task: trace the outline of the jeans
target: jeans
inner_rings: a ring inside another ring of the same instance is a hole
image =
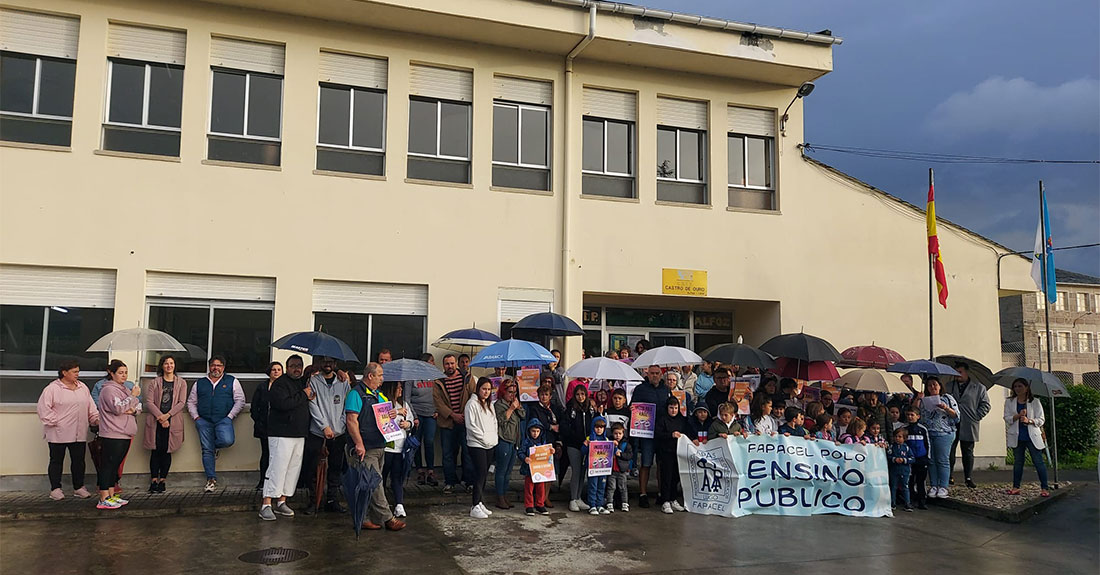
[[[919,461],[912,464],[909,485],[910,494],[909,492],[910,501],[915,503],[922,504],[926,502],[927,496],[925,483],[927,479],[929,463]]]
[[[417,450],[415,463],[418,470],[425,470],[434,473],[435,454],[434,447],[437,425],[436,417],[419,417],[420,424],[416,431],[416,436],[421,442],[422,450]]]
[[[1020,436],[1017,446],[1013,448],[1014,461],[1013,474],[1013,486],[1019,489],[1022,479],[1025,455],[1025,451],[1029,453],[1038,475],[1042,489],[1048,489],[1048,481],[1046,464],[1043,458],[1041,451],[1035,447],[1033,443]]]
[[[495,487],[497,496],[502,497],[506,495],[508,490],[510,476],[516,460],[517,454],[517,449],[514,444],[500,439],[495,449],[496,453],[495,458]]]
[[[327,462],[326,487],[327,493],[326,502],[339,501],[342,474],[345,466],[345,447],[347,436],[341,435],[328,439],[310,433],[305,439],[304,457],[302,463],[303,486],[314,495],[318,466],[323,447],[327,445],[328,453]]]
[[[566,449],[571,470],[570,489],[570,500],[580,500],[582,495],[583,483],[587,470],[584,464],[584,456],[580,448],[574,447],[567,447]]]
[[[960,444],[962,448],[962,460],[964,475],[964,479],[971,480],[975,461],[974,452],[975,442],[964,441],[960,441],[957,436],[951,447],[950,456],[950,462],[949,473],[953,473],[955,467],[956,457],[956,449]]]
[[[404,484],[406,477],[404,453],[389,452],[385,452],[382,476],[383,486],[388,476],[393,493],[395,506],[399,504],[403,505],[404,497]]]
[[[168,452],[169,433],[169,429],[161,426],[157,425],[155,432],[155,447],[150,453],[150,474],[152,479],[164,479],[166,478],[172,463],[172,454]]]
[[[65,453],[67,449],[70,456],[72,482],[74,490],[84,487],[85,473],[85,462],[86,444],[82,441],[71,443],[48,443],[49,451],[48,475],[51,485],[51,489],[60,489],[62,485],[62,474]]]
[[[896,506],[899,493],[906,508],[910,506],[909,489],[909,480],[911,473],[911,469],[910,465],[891,465],[889,468],[889,482],[891,493],[891,506]]]
[[[110,490],[119,482],[119,468],[127,453],[131,443],[131,439],[116,439],[100,437],[102,444],[101,464],[98,470],[98,486],[101,491]]]
[[[602,507],[606,505],[607,476],[596,476],[587,478],[587,502],[590,507],[595,508]]]
[[[443,465],[445,484],[451,486],[457,485],[459,481],[456,467],[460,449],[462,453],[462,481],[468,485],[472,485],[475,479],[475,466],[471,458],[470,447],[466,445],[466,439],[465,426],[456,424],[452,429],[440,428],[440,433],[443,452]]]
[[[620,502],[624,504],[628,502],[628,489],[627,482],[628,472],[613,472],[607,479],[605,500],[607,505],[610,506],[614,504],[614,497],[617,491],[620,498]]]
[[[950,475],[950,449],[955,437],[955,432],[942,433],[930,432],[929,437],[930,458],[929,469],[931,488],[947,488]]]
[[[226,448],[233,445],[235,440],[233,422],[230,418],[226,417],[215,423],[210,422],[201,417],[195,421],[199,437],[201,448],[203,468],[207,479],[216,479],[215,462],[215,450]]]
[[[493,450],[467,446],[467,450],[471,453],[471,458],[473,462],[473,467],[474,477],[472,483],[473,488],[472,495],[472,506],[475,506],[483,502],[483,493],[488,474],[489,461],[492,457]]]

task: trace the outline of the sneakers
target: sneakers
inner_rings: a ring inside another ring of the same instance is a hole
[[[577,500],[571,500],[569,503],[569,510],[573,512],[579,512],[580,508]]]
[[[405,509],[402,504],[396,504],[394,509],[394,513],[395,517],[402,518],[407,517]]]
[[[85,499],[90,498],[92,494],[85,487],[81,487],[73,492],[74,496],[81,499]]]
[[[600,514],[599,510],[600,509],[595,507],[591,507],[588,512],[591,515],[598,515]]]
[[[486,507],[485,507],[484,503],[478,503],[478,505],[477,505],[481,510],[483,512],[488,516],[490,516],[494,513]]]
[[[549,515],[550,513],[548,509],[544,507],[535,507],[534,510],[537,513],[541,515]]]
[[[209,478],[204,488],[204,493],[213,493],[217,488],[217,479]]]
[[[907,512],[913,512],[914,510],[912,506],[908,505],[907,504],[904,508],[904,511]]]
[[[164,493],[166,490],[166,482],[164,481],[160,481],[157,485],[157,493]]]
[[[605,509],[608,515],[609,514],[613,513],[615,511],[614,506],[613,504],[610,504],[603,508]]]
[[[471,508],[470,517],[477,519],[486,519],[490,516],[483,510],[479,504],[474,506]]]
[[[974,481],[970,478],[965,478],[965,486],[971,489],[975,489],[977,486]]]
[[[629,505],[628,503],[624,501],[621,505],[621,511],[624,512],[629,512]]]
[[[666,502],[661,505],[661,511],[666,514],[673,514],[674,512],[669,502]]]
[[[674,511],[679,512],[685,512],[686,510],[678,501],[674,500],[670,502],[670,506]]]
[[[649,508],[650,506],[648,498],[648,495],[643,493],[639,495],[639,507],[644,508]]]
[[[122,498],[117,494],[107,498],[112,500],[120,506],[125,506],[130,502]]]
[[[277,519],[275,514],[272,509],[271,505],[263,505],[260,510],[258,515],[262,520],[267,521],[274,521]]]
[[[600,515],[608,515],[612,513],[612,512],[609,507],[600,507],[599,506],[598,511]]]
[[[454,492],[455,486],[451,485],[445,485],[442,491],[445,495],[453,494]]]
[[[535,516],[536,512],[535,508],[531,507],[527,507],[526,509],[525,507],[525,514],[528,516]]]
[[[149,484],[148,493],[153,494],[157,493],[158,491],[158,483],[154,481]]]
[[[591,507],[582,500],[577,500],[577,502],[578,506],[581,511],[588,511]]]
[[[295,515],[294,511],[290,508],[285,501],[280,501],[274,505],[273,511],[277,514],[285,516],[292,517]]]
[[[948,488],[941,487],[939,490],[939,498],[941,499],[945,499],[949,497],[949,493]]]
[[[426,483],[430,486],[435,487],[439,485],[439,483],[436,479],[433,473],[428,473],[425,479]]]
[[[64,494],[61,488],[51,490],[49,495],[52,500],[58,501],[64,499]]]
[[[112,498],[107,498],[107,499],[99,501],[97,505],[97,509],[106,510],[113,510],[121,508],[122,506]]]

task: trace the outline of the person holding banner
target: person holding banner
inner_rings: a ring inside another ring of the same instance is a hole
[[[518,399],[518,386],[516,380],[506,377],[501,382],[497,391],[497,399],[494,405],[499,439],[495,451],[495,487],[497,498],[496,506],[501,509],[509,509],[513,506],[508,500],[507,494],[510,476],[517,454],[516,447],[521,439],[520,430],[527,413]]]
[[[941,386],[937,377],[931,376],[925,378],[925,394],[920,403],[921,418],[929,432],[930,456],[930,487],[928,498],[946,498],[948,494],[948,484],[950,476],[950,453],[960,418],[958,404],[952,396],[941,393]]]
[[[584,457],[585,443],[594,415],[589,402],[587,388],[582,385],[574,388],[572,398],[562,419],[562,439],[565,446],[571,471],[570,488],[570,500],[569,507],[570,511],[586,511],[591,508],[581,499],[584,478],[586,474],[586,468],[584,464]]]
[[[383,382],[382,394],[392,399],[393,414],[401,434],[387,441],[384,451],[384,459],[382,471],[382,479],[384,484],[388,476],[394,496],[394,517],[405,518],[407,515],[403,505],[404,497],[404,484],[408,475],[404,452],[405,441],[413,431],[417,417],[413,407],[404,394],[404,382]]]
[[[773,435],[778,431],[779,423],[771,414],[772,408],[772,397],[766,394],[757,394],[753,400],[749,415],[746,419],[746,426],[749,432],[761,435]]]
[[[527,423],[525,436],[520,444],[521,460],[521,474],[524,479],[524,503],[526,515],[532,516],[536,514],[549,515],[547,508],[546,484],[555,480],[554,454],[556,449],[548,442],[543,424],[537,417],[532,416]]]
[[[657,502],[660,506],[663,513],[670,514],[676,511],[687,511],[676,499],[677,491],[680,484],[677,454],[677,442],[682,435],[690,433],[688,421],[680,412],[680,404],[678,399],[671,397],[657,419],[654,436],[659,474],[659,493]]]
[[[584,442],[586,449],[585,461],[588,474],[587,483],[587,500],[590,515],[604,515],[612,513],[606,507],[606,492],[607,478],[611,473],[613,467],[614,451],[614,443],[610,441],[606,434],[607,422],[604,417],[597,415],[592,419],[590,432]]]
[[[366,467],[381,475],[384,458],[384,448],[387,440],[382,430],[386,422],[379,422],[376,406],[389,403],[389,411],[392,415],[392,405],[389,400],[380,390],[384,377],[383,367],[379,363],[371,362],[366,366],[362,380],[354,386],[345,401],[346,426],[353,449],[349,446],[349,455],[353,455],[366,463]],[[392,532],[406,528],[406,523],[393,515],[389,508],[383,485],[380,481],[370,498],[367,518],[361,526],[369,530],[380,530],[384,527]]]
[[[473,464],[472,506],[470,514],[471,518],[486,519],[493,513],[483,505],[483,493],[488,473],[489,463],[493,449],[498,446],[498,420],[489,399],[492,394],[492,380],[487,377],[481,377],[477,381],[474,395],[467,401],[464,411],[464,417],[466,424],[466,440]]]

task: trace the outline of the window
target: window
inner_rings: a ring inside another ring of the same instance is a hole
[[[1070,332],[1057,332],[1055,335],[1055,351],[1062,352],[1072,352],[1071,340],[1071,336]]]
[[[550,148],[550,110],[545,107],[496,101],[494,105],[493,126],[493,163],[492,182],[494,186],[547,191],[550,187],[549,152]]]
[[[1082,293],[1075,293],[1076,307],[1076,311],[1081,312],[1085,312],[1089,311],[1088,306],[1088,294]]]
[[[180,156],[180,136],[183,82],[183,67],[159,63],[116,59],[110,59],[108,70],[107,119],[103,127],[103,149],[175,157]]]
[[[421,316],[349,313],[316,312],[314,329],[327,333],[342,340],[350,346],[363,362],[360,368],[367,362],[374,360],[381,349],[390,349],[393,359],[407,358],[416,359],[425,351],[426,335],[426,317]]]
[[[1077,351],[1080,353],[1095,353],[1096,349],[1092,334],[1088,333],[1080,333],[1076,336],[1078,340],[1077,345]]]
[[[0,51],[0,140],[60,146],[70,146],[71,134],[76,60],[53,58]]]
[[[281,122],[282,90],[285,53],[283,46],[214,36],[211,41],[212,86],[207,158],[217,160],[275,166],[280,165],[281,147]]]
[[[458,183],[470,183],[470,152],[471,107],[468,103],[410,98],[408,178]]]
[[[320,84],[317,145],[317,170],[323,170],[363,174],[380,175],[384,173],[385,155],[384,142],[385,128],[386,92],[329,84]]]
[[[777,210],[775,177],[775,110],[762,110],[731,106],[728,109],[729,132],[727,140],[729,200],[729,207],[766,210]]]
[[[207,360],[214,355],[223,355],[226,359],[226,371],[234,375],[264,373],[271,358],[270,344],[272,340],[273,307],[270,303],[250,304],[229,301],[194,302],[163,300],[151,300],[148,304],[148,327],[169,333],[187,348],[186,352],[171,353],[176,360],[178,372],[197,374],[207,372]],[[157,360],[162,352],[148,354],[143,372],[147,373],[155,370]]]
[[[83,351],[102,336],[112,331],[113,321],[113,309],[52,306],[2,305],[0,309],[0,371],[53,371],[63,360],[74,359],[81,361],[81,370],[93,372],[105,370],[108,359],[106,353],[90,353]]]
[[[703,204],[707,203],[705,179],[706,168],[705,163],[706,151],[705,132],[659,126],[657,132],[657,200]]]
[[[596,195],[627,198],[636,198],[633,173],[634,159],[634,123],[591,117],[584,117],[583,122],[583,134],[582,193],[588,195]]]
[[[1057,297],[1055,303],[1054,311],[1066,311],[1066,303],[1068,299],[1068,293],[1060,291],[1057,293]]]
[[[1036,300],[1037,310],[1046,310],[1046,295],[1041,291],[1036,293]]]

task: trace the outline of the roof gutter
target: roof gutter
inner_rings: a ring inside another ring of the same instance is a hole
[[[549,0],[554,4],[560,4],[589,9],[593,7],[601,11],[666,21],[712,29],[750,34],[829,45],[838,45],[843,43],[843,38],[822,34],[815,34],[775,27],[761,26],[754,24],[648,8],[624,3],[589,0]]]

